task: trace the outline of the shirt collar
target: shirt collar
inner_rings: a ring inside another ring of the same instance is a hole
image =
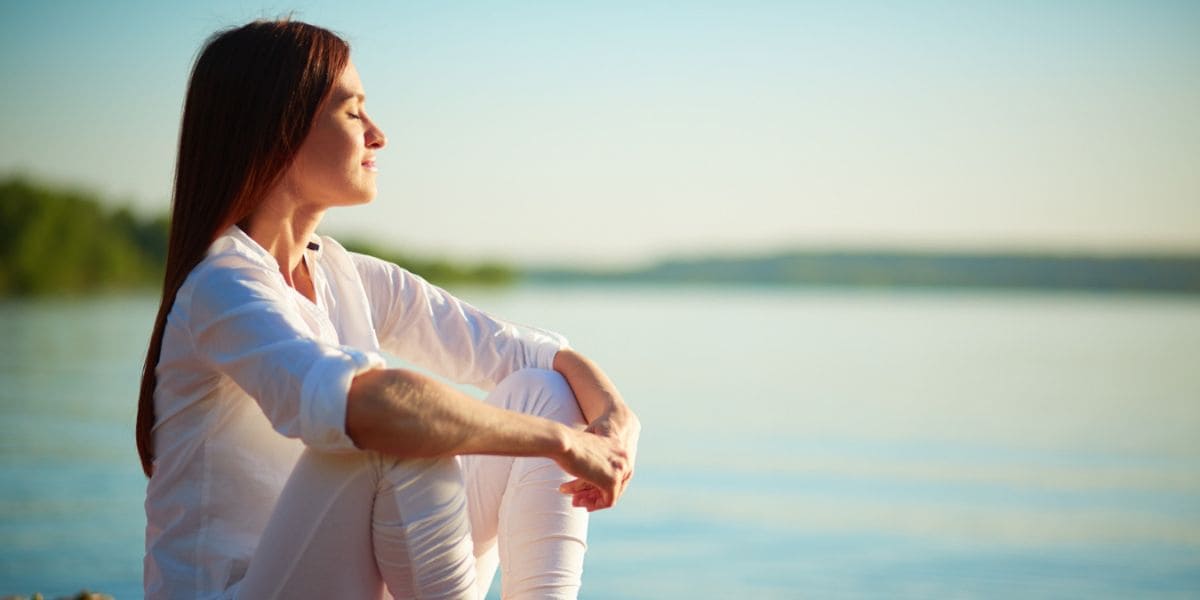
[[[279,268],[276,258],[235,224],[230,226],[219,235],[210,245],[207,251],[208,256],[229,252],[255,259],[275,269]],[[315,259],[320,259],[323,243],[320,237],[314,234],[307,243],[307,252]]]

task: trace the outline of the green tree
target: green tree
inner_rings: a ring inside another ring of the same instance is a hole
[[[21,178],[11,178],[0,183],[0,295],[35,295],[53,293],[77,293],[148,285],[160,271],[165,249],[164,237],[156,238],[159,222],[141,222],[127,211],[107,212],[97,198],[84,192],[48,188]]]
[[[70,294],[153,286],[160,282],[167,251],[169,230],[167,217],[140,218],[127,208],[107,209],[100,199],[87,192],[56,188],[18,177],[0,180],[0,296]],[[450,285],[464,283],[499,285],[511,283],[517,278],[513,268],[498,264],[466,265],[440,260],[417,259],[368,244],[351,242],[347,247],[397,263],[437,284]]]

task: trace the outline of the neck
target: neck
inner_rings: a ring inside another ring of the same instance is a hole
[[[301,277],[306,279],[302,261],[309,241],[313,235],[324,213],[324,208],[310,208],[285,197],[283,193],[276,193],[266,200],[246,221],[246,233],[275,258],[285,279],[289,285],[296,287],[296,278]]]

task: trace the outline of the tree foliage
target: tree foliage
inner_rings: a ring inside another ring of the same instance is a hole
[[[165,254],[166,218],[146,220],[140,219],[126,209],[106,210],[98,198],[86,192],[52,188],[34,183],[23,178],[11,178],[0,182],[0,295],[37,295],[55,293],[73,294],[149,285],[160,277]]]
[[[167,216],[142,218],[125,208],[106,208],[106,203],[92,193],[52,187],[20,177],[0,180],[0,296],[15,296],[88,293],[159,285],[165,263],[169,230]],[[465,283],[491,285],[507,284],[517,279],[514,269],[498,264],[464,265],[441,260],[419,259],[365,243],[351,243],[346,247],[392,261],[438,284],[449,285]]]
[[[510,267],[498,263],[488,262],[475,265],[466,265],[443,260],[424,259],[384,249],[363,241],[351,240],[343,244],[349,250],[377,257],[399,265],[439,285],[469,284],[480,285],[503,285],[513,283],[519,275]]]

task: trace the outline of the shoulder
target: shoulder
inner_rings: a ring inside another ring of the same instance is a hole
[[[179,290],[176,299],[176,305],[192,318],[222,314],[250,304],[266,301],[277,302],[285,298],[286,284],[276,267],[265,263],[255,257],[232,251],[218,251],[209,253],[190,273]]]
[[[338,269],[356,272],[365,284],[380,281],[386,281],[391,282],[403,277],[406,272],[403,268],[389,261],[367,254],[348,250],[332,237],[321,235],[320,239],[321,249],[321,260]]]
[[[276,261],[270,254],[234,225],[232,226],[211,243],[203,259],[194,267],[186,279],[181,289],[196,293],[206,292],[211,288],[215,287],[219,289],[228,286],[256,282],[275,287],[286,286]]]

